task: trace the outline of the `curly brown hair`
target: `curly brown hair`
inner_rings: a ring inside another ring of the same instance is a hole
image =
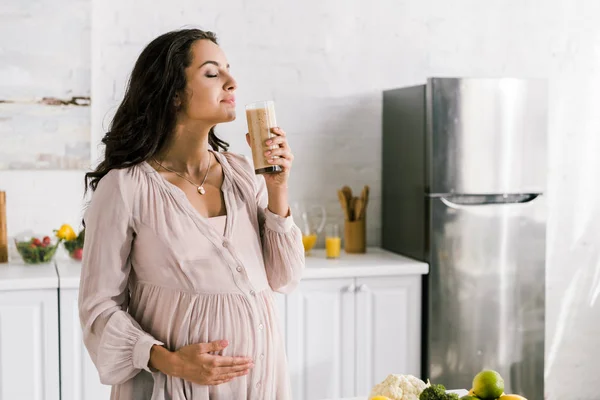
[[[104,159],[94,170],[85,174],[85,192],[89,188],[95,190],[100,180],[112,169],[120,169],[130,167],[147,160],[160,151],[173,135],[178,109],[175,105],[175,97],[186,89],[186,79],[185,70],[192,62],[191,46],[198,40],[209,40],[218,45],[217,38],[213,32],[196,29],[183,29],[166,33],[156,38],[145,47],[138,58],[132,71],[124,97],[116,112],[109,129],[101,140],[105,146]],[[218,138],[212,127],[209,133],[209,145],[216,151],[228,149],[229,144]]]

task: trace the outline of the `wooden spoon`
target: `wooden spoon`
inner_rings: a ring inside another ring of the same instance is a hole
[[[343,210],[344,214],[346,220],[350,220],[349,207],[347,199],[345,195],[342,190],[338,190],[338,197]]]
[[[351,221],[355,221],[357,218],[356,207],[356,203],[358,199],[357,197],[352,197],[350,203],[350,209]]]
[[[342,189],[341,189],[345,196],[347,200],[347,204],[350,205],[353,194],[351,188],[347,186],[343,186]]]
[[[368,185],[365,185],[361,193],[362,204],[361,211],[361,218],[364,218],[364,215],[366,212],[369,197],[370,189]]]
[[[363,218],[363,210],[364,212],[363,205],[363,199],[361,198],[356,198],[355,211],[355,220],[362,220]]]

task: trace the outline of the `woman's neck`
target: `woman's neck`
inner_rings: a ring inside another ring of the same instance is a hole
[[[154,157],[164,165],[179,172],[185,172],[191,175],[206,171],[210,156],[208,138],[211,126],[196,124],[192,126],[189,124],[178,124],[172,137],[171,143],[167,145],[165,149]]]

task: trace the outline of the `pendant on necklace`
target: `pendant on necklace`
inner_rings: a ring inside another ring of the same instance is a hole
[[[204,195],[205,193],[205,188],[204,190],[203,186],[198,186],[197,190],[200,195]]]

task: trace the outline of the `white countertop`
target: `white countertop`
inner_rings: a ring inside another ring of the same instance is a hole
[[[419,261],[384,250],[380,248],[367,248],[366,254],[346,254],[343,250],[339,259],[327,259],[325,255],[325,249],[319,249],[313,250],[306,257],[306,267],[302,279],[342,278],[349,277],[365,277],[388,276],[411,275],[421,275],[428,274],[429,268],[427,263]]]
[[[306,258],[306,267],[302,279],[316,279],[358,277],[392,276],[409,275],[422,275],[428,273],[428,264],[383,250],[379,248],[368,248],[366,254],[347,254],[342,251],[341,257],[337,259],[326,259],[324,249],[313,250]],[[66,256],[58,255],[53,263],[38,265],[26,265],[20,260],[14,260],[7,264],[0,264],[0,290],[16,290],[50,288],[78,289],[81,270],[81,263]]]
[[[54,263],[38,264],[26,264],[21,260],[12,260],[8,263],[4,263],[0,264],[0,291],[26,290],[31,289],[58,289],[58,279],[55,268]]]
[[[324,248],[311,251],[311,254],[306,256],[306,266],[302,279],[315,279],[357,277],[394,276],[409,275],[420,275],[427,274],[429,269],[428,264],[378,248],[368,248],[366,254],[346,254],[342,251],[341,257],[337,259],[326,259]],[[69,258],[55,260],[60,278],[60,288],[78,288],[81,268],[81,263]]]
[[[56,264],[56,268],[58,273],[59,279],[59,284],[61,289],[78,289],[79,285],[81,270],[81,261],[74,260],[68,257],[63,258],[58,258],[55,260]]]

